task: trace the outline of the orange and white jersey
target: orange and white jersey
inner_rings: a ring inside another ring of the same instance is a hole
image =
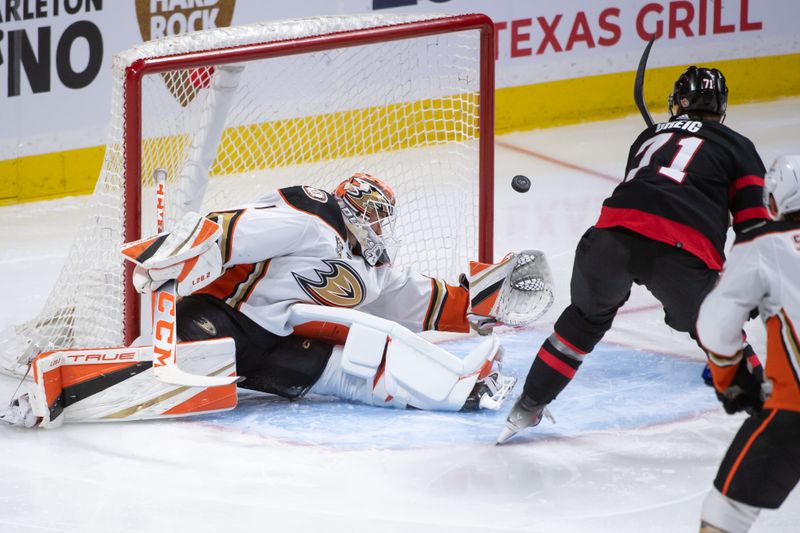
[[[697,332],[701,343],[710,353],[709,359],[716,384],[721,376],[735,372],[731,364],[742,347],[742,328],[752,309],[757,306],[767,328],[767,359],[765,372],[773,387],[771,396],[765,403],[765,407],[800,411],[800,310],[800,223],[782,222],[766,223],[739,236],[728,258],[718,285],[707,297],[701,307],[697,325]]]
[[[293,329],[287,324],[291,305],[299,302],[356,309],[397,322],[413,331],[432,329],[464,332],[469,330],[467,319],[468,293],[464,288],[424,276],[406,268],[390,266],[370,266],[347,246],[347,232],[341,212],[333,196],[322,190],[304,186],[294,186],[274,191],[256,202],[230,210],[213,212],[221,223],[223,230],[220,245],[223,257],[224,273],[218,280],[198,292],[213,295],[224,300],[273,334],[288,335]]]

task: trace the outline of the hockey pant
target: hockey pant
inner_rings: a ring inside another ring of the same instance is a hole
[[[213,296],[199,294],[186,297],[179,302],[177,311],[178,321],[177,326],[179,338],[183,341],[195,341],[223,337],[231,337],[235,340],[237,373],[247,378],[239,387],[278,395],[290,399],[295,399],[304,395],[321,376],[330,357],[333,348],[331,344],[298,335],[278,336],[264,329],[242,313]]]
[[[627,300],[633,283],[644,285],[664,306],[665,322],[674,329],[695,336],[694,328],[700,305],[717,280],[718,272],[710,269],[698,258],[683,250],[621,228],[596,228],[592,227],[582,237],[577,246],[571,281],[571,303],[562,313],[555,324],[553,333],[540,348],[529,372],[524,388],[525,394],[538,403],[550,403],[573,378],[585,355],[590,352],[610,328],[618,310]]]
[[[745,420],[735,437],[722,461],[713,485],[722,495],[747,505],[770,509],[779,508],[800,479],[800,412],[777,409],[765,409],[751,416]]]

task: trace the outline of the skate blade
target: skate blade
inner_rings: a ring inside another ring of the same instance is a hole
[[[500,445],[506,442],[515,435],[516,435],[518,431],[507,427],[505,427],[501,433],[497,438],[496,445]]]

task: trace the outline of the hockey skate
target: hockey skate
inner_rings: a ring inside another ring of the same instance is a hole
[[[506,420],[506,426],[497,439],[497,444],[503,444],[521,430],[528,427],[532,427],[538,425],[541,421],[543,417],[548,419],[552,423],[556,423],[554,418],[545,404],[538,404],[529,398],[523,393],[515,403]]]
[[[30,428],[35,426],[39,423],[39,419],[34,415],[28,394],[23,394],[13,400],[6,411],[0,415],[0,422],[20,427]]]
[[[484,409],[496,410],[500,408],[509,395],[517,380],[517,378],[510,376],[503,376],[498,371],[494,371],[478,381],[466,401],[462,410],[466,411]]]

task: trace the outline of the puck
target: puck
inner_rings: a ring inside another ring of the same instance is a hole
[[[530,179],[525,176],[521,175],[517,175],[512,178],[511,185],[514,190],[521,193],[525,193],[530,189],[531,183]]]

